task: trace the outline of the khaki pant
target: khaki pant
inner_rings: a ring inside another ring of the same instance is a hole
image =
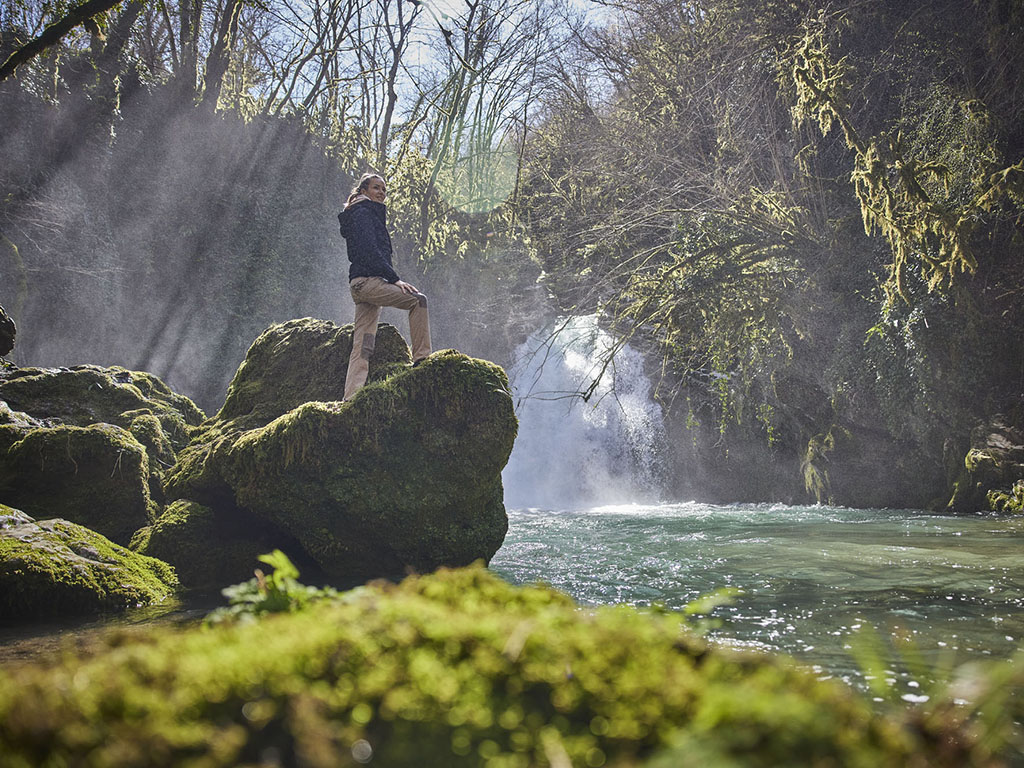
[[[366,382],[370,358],[374,350],[377,327],[381,306],[391,306],[409,311],[409,319],[413,362],[423,359],[432,352],[426,296],[406,293],[396,285],[377,277],[360,277],[350,281],[350,289],[355,305],[355,319],[352,350],[348,365],[344,397],[347,401]]]

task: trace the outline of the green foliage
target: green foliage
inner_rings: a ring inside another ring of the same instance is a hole
[[[919,140],[912,146],[896,126],[870,137],[861,134],[851,116],[847,97],[849,58],[836,58],[829,38],[837,33],[837,19],[823,12],[808,22],[792,54],[791,72],[797,96],[792,111],[797,122],[814,120],[824,135],[838,124],[848,148],[855,153],[855,165],[850,177],[860,205],[867,235],[879,232],[891,246],[893,257],[885,287],[891,296],[906,297],[905,274],[910,265],[918,262],[930,288],[951,287],[957,274],[976,271],[976,234],[986,215],[1004,206],[1017,215],[1024,211],[1024,160],[1002,166],[992,115],[983,102],[938,83],[927,90],[925,115],[908,115],[902,120]]]
[[[1021,759],[1020,727],[1022,710],[1020,696],[1024,678],[1021,668],[1024,652],[1019,651],[1009,658],[985,664],[971,663],[957,666],[953,649],[945,649],[933,660],[928,659],[911,634],[897,628],[886,635],[866,624],[850,639],[850,652],[859,667],[875,701],[897,706],[904,702],[914,703],[907,720],[931,738],[944,738],[955,748],[964,746],[949,728],[971,730],[974,744],[967,765],[998,764],[1002,758],[1012,763]],[[997,754],[1004,750],[1005,754],[1001,759]]]
[[[299,571],[282,551],[276,550],[268,554],[259,555],[258,559],[273,569],[268,575],[257,568],[254,578],[246,582],[227,587],[221,592],[229,600],[229,606],[215,610],[206,619],[208,625],[226,621],[251,619],[266,613],[292,612],[305,609],[318,600],[338,598],[338,592],[330,587],[320,588],[304,585],[298,582]]]
[[[205,629],[160,628],[82,660],[68,656],[50,665],[0,669],[0,747],[9,766],[75,762],[93,766],[174,765],[191,760],[211,767],[268,762],[332,767],[371,757],[380,766],[623,766],[683,764],[695,753],[707,765],[841,764],[851,766],[964,765],[973,757],[1003,755],[1009,731],[982,747],[950,713],[920,727],[912,715],[895,710],[880,715],[851,690],[834,681],[822,681],[782,659],[712,647],[680,626],[679,615],[640,612],[626,607],[576,608],[566,596],[544,587],[513,588],[477,567],[406,579],[401,585],[372,584],[301,610],[264,615],[259,622],[224,622]]]

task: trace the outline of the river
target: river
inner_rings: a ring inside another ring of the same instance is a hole
[[[898,633],[910,638],[933,671],[954,663],[1011,656],[1024,638],[1024,519],[987,514],[953,517],[912,510],[863,510],[819,506],[719,505],[693,503],[617,505],[557,510],[530,508],[511,510],[509,536],[491,563],[492,570],[515,584],[547,582],[585,605],[625,604],[680,609],[700,596],[727,588],[741,590],[730,605],[719,606],[711,615],[723,621],[711,634],[722,642],[785,652],[822,673],[859,683],[863,675],[851,652],[866,631],[888,639]],[[906,700],[918,700],[929,681],[917,679],[893,656],[891,683]]]

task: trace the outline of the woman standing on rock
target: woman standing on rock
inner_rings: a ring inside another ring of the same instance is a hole
[[[413,364],[417,364],[431,352],[431,344],[426,296],[414,286],[400,279],[392,265],[392,245],[386,226],[386,183],[380,175],[367,173],[362,176],[347,201],[344,210],[338,215],[341,234],[346,239],[348,258],[351,263],[349,271],[350,289],[355,305],[355,322],[352,347],[347,372],[344,397],[346,401],[366,382],[369,360],[373,352],[381,306],[392,306],[409,311],[409,318]]]

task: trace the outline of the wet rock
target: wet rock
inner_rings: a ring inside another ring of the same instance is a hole
[[[1024,431],[1007,417],[998,415],[971,431],[970,447],[964,459],[963,467],[953,487],[953,493],[948,505],[951,510],[959,512],[971,512],[983,509],[1002,511],[1018,510],[1024,490],[1016,488],[1024,479]]]
[[[15,619],[85,615],[160,602],[173,594],[177,586],[177,579],[172,568],[161,561],[137,554],[110,541],[98,533],[66,520],[54,519],[37,522],[18,510],[0,504],[0,619]]]
[[[39,519],[61,517],[86,526],[123,545],[127,545],[135,530],[150,523],[154,512],[149,489],[149,461],[145,448],[125,430],[110,424],[99,424],[86,427],[64,426],[31,429],[0,457],[0,500]]]
[[[273,327],[257,340],[232,383],[225,406],[180,454],[166,481],[167,498],[186,498],[220,511],[241,511],[292,536],[331,580],[349,582],[489,559],[501,544],[507,529],[500,475],[511,450],[517,427],[505,374],[498,366],[451,351],[436,353],[415,369],[408,367],[409,349],[394,328],[381,326],[369,383],[348,404],[340,404],[352,328],[308,319]]]
[[[16,327],[14,320],[9,316],[2,306],[0,306],[0,356],[6,355],[12,351],[15,345]]]

